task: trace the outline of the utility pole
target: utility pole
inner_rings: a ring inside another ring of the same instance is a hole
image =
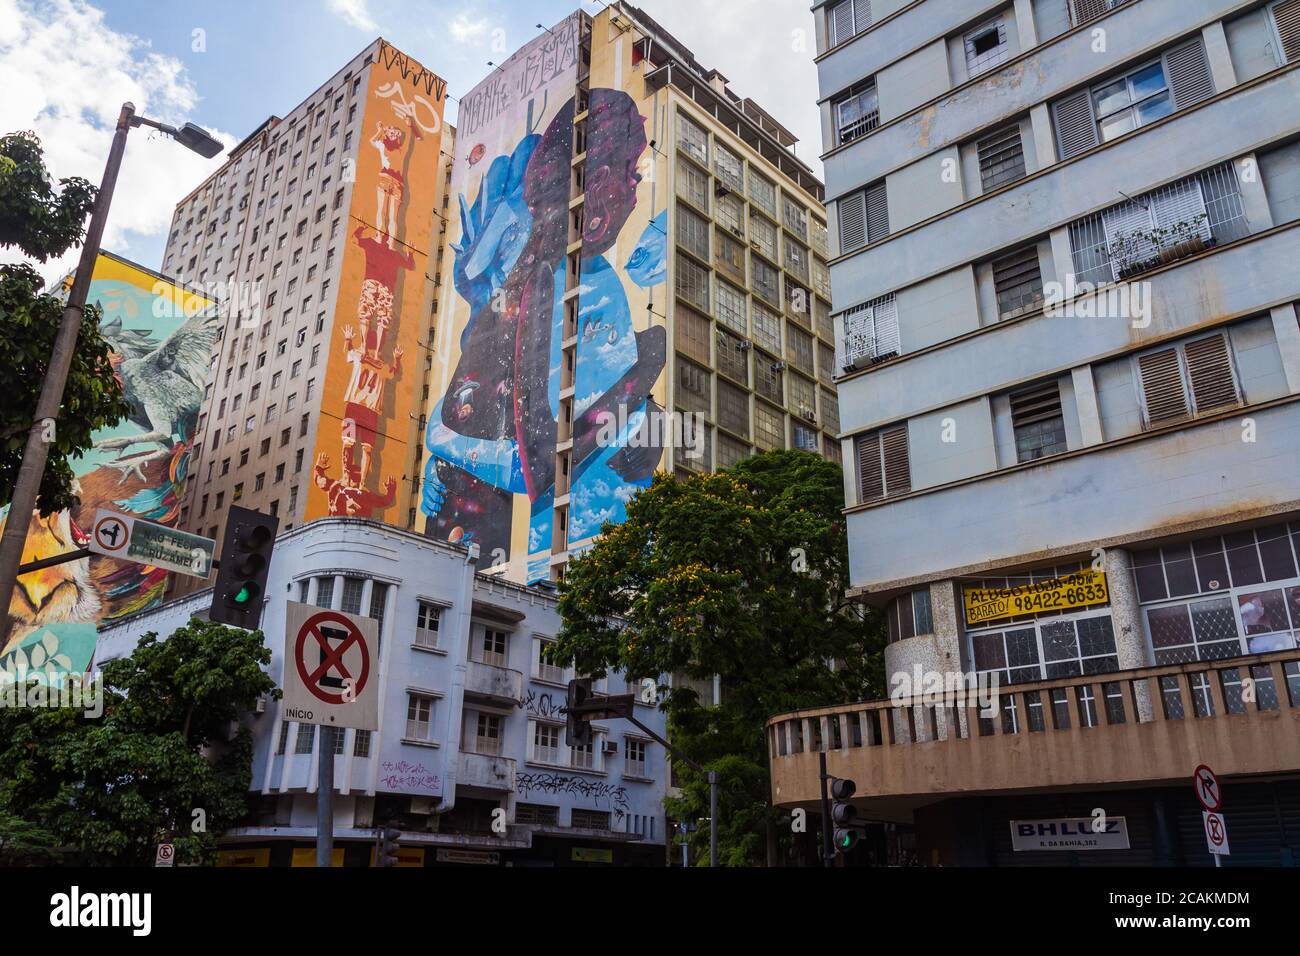
[[[57,420],[84,313],[85,304],[124,153],[128,133],[132,127],[144,125],[160,130],[206,158],[212,158],[222,150],[221,144],[191,122],[178,129],[136,115],[134,104],[127,102],[122,105],[105,168],[83,244],[75,277],[61,319],[29,432],[10,504],[9,517],[0,540],[0,645],[4,644],[12,624],[8,612],[32,512],[36,508],[40,484],[48,458],[47,434],[50,426],[57,428]]]
[[[336,728],[326,725],[320,725],[320,751],[318,760],[316,868],[328,868],[332,866],[333,832],[334,736]]]
[[[821,854],[824,868],[833,866],[834,854],[831,832],[831,816],[830,803],[828,795],[828,782],[830,778],[827,772],[825,750],[819,752],[819,766],[822,834],[822,850]]]

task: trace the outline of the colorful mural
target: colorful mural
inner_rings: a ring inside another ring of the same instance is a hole
[[[26,562],[68,552],[87,543],[84,531],[98,508],[110,508],[173,527],[178,524],[196,422],[220,321],[213,302],[127,260],[103,252],[97,260],[87,299],[102,308],[101,331],[113,349],[112,363],[133,410],[127,421],[95,434],[93,447],[72,463],[81,504],[75,513],[33,514],[22,560]],[[97,621],[132,613],[161,603],[167,572],[139,564],[96,557],[67,563],[19,577],[8,612],[15,623],[5,647],[0,648],[0,669],[14,674],[29,670],[82,672],[88,664],[94,648]]]
[[[512,574],[532,581],[546,577],[556,535],[552,520],[556,488],[556,448],[562,434],[572,439],[569,528],[560,546],[575,550],[605,522],[623,520],[627,500],[648,483],[663,454],[655,443],[629,442],[663,401],[656,389],[666,362],[666,329],[652,321],[650,290],[666,281],[666,210],[653,215],[655,170],[641,108],[627,91],[596,85],[595,72],[585,106],[584,206],[580,224],[571,214],[580,19],[576,14],[521,49],[461,102],[452,190],[460,210],[453,244],[455,299],[437,345],[443,380],[429,409],[421,506],[435,536],[454,541],[476,541],[493,563],[510,562]],[[579,236],[581,266],[576,298],[577,338],[572,421],[561,423],[560,393],[568,249]],[[609,440],[609,422],[618,422],[615,440]],[[630,65],[631,51],[614,52]]]
[[[305,519],[330,515],[367,518],[397,524],[397,485],[408,457],[408,424],[417,409],[419,363],[407,370],[420,348],[421,302],[429,248],[433,235],[435,194],[446,91],[445,82],[387,43],[383,43],[371,72],[361,128],[368,139],[360,146],[349,214],[349,248],[342,261],[336,313],[321,400],[321,413]]]

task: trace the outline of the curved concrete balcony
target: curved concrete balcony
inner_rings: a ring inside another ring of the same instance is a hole
[[[515,760],[498,756],[463,751],[460,756],[460,763],[457,785],[511,792],[515,789]]]
[[[994,697],[993,717],[981,717],[980,701],[917,697],[906,700],[859,703],[780,715],[768,721],[773,804],[816,811],[820,801],[819,753],[825,749],[829,774],[855,781],[860,815],[869,820],[910,822],[913,809],[951,797],[1034,791],[1148,786],[1188,782],[1198,764],[1209,764],[1221,778],[1292,771],[1300,766],[1300,650],[1293,650],[1221,661],[1139,669],[1002,687]]]
[[[513,669],[471,660],[468,664],[465,679],[464,691],[467,696],[494,703],[522,706],[523,698],[523,676],[521,672]]]

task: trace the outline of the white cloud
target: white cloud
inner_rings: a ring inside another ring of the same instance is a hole
[[[377,30],[378,26],[368,9],[368,0],[329,0],[329,8],[348,25],[359,30],[373,32]]]
[[[701,3],[697,0],[657,0],[643,5],[647,13],[693,52],[705,69],[715,68],[728,78],[733,93],[754,100],[799,139],[795,153],[820,178],[822,174],[822,150],[815,57],[814,21],[807,2],[788,0],[728,0],[724,3]],[[744,42],[719,40],[736,34],[738,24],[743,24]]]
[[[148,41],[108,29],[102,12],[80,0],[0,1],[0,133],[33,129],[43,142],[46,164],[55,179],[80,175],[98,186],[122,102],[131,101],[139,113],[172,125],[201,120],[200,98],[179,59],[151,51]],[[147,128],[136,128],[130,135],[102,246],[130,256],[131,236],[156,236],[168,230],[175,204],[224,161],[223,155],[208,161]],[[76,265],[77,249],[39,268],[51,280]],[[0,260],[17,261],[23,257],[15,250],[0,250]],[[209,128],[229,148],[237,138]]]
[[[453,39],[458,43],[468,43],[477,40],[487,32],[489,21],[485,18],[474,20],[464,13],[460,13],[449,22],[449,30]]]

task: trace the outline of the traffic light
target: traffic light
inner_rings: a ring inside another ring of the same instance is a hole
[[[254,630],[259,626],[279,518],[236,506],[230,506],[219,561],[219,568],[209,617],[212,621]]]
[[[577,710],[590,699],[592,683],[590,678],[574,679],[569,682],[566,699],[566,744],[571,747],[589,745],[593,739],[590,722]]]
[[[377,865],[384,868],[395,867],[398,862],[397,852],[398,848],[397,840],[400,836],[401,831],[391,825],[386,825],[379,828],[378,841],[376,853]]]
[[[856,791],[855,783],[850,779],[832,778],[830,785],[832,804],[831,815],[833,827],[833,845],[836,853],[848,853],[856,844],[861,835],[861,824],[857,821],[857,810],[849,801]]]

